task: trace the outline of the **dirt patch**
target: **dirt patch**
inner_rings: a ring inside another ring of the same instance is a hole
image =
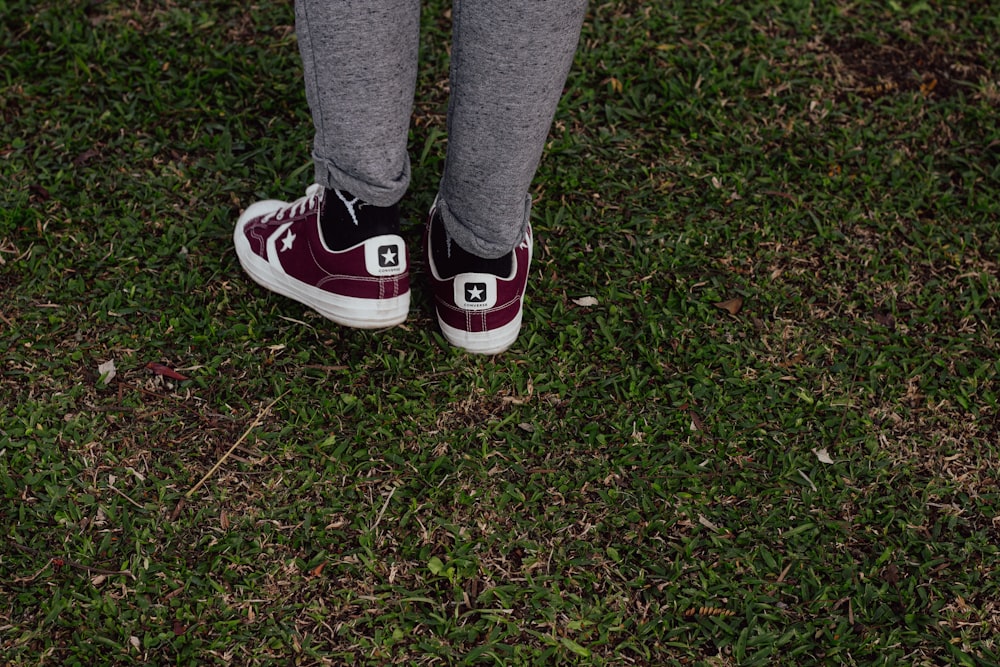
[[[854,93],[870,99],[898,93],[918,92],[927,97],[947,98],[955,96],[970,83],[975,83],[986,70],[975,56],[958,56],[946,53],[936,45],[911,43],[898,40],[876,43],[857,38],[848,38],[829,45],[830,50],[839,57],[848,71],[851,88],[843,93]]]
[[[0,267],[0,295],[4,295],[10,290],[12,290],[20,284],[20,277],[13,269],[5,267]]]
[[[472,429],[478,428],[502,418],[503,414],[510,408],[511,403],[503,400],[501,396],[487,396],[481,393],[475,393],[466,399],[454,401],[451,405],[440,413],[436,425],[439,430],[448,431],[465,428]]]

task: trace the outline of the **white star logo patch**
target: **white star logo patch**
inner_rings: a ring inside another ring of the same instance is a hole
[[[364,244],[365,266],[368,273],[374,276],[397,276],[406,273],[405,249],[402,243],[402,239],[395,240],[381,237],[380,241],[391,241],[380,244],[367,242]]]
[[[477,311],[485,311],[495,307],[497,300],[497,281],[494,276],[486,274],[471,275],[472,280],[455,279],[453,284],[454,304],[462,309]]]
[[[290,230],[289,230],[285,236],[281,240],[282,243],[281,252],[291,249],[296,238],[295,234]]]

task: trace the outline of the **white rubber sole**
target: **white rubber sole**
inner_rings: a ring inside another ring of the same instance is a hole
[[[379,329],[399,325],[407,319],[410,303],[410,291],[395,297],[381,299],[367,299],[334,294],[298,280],[275,268],[270,263],[253,252],[242,231],[245,221],[261,214],[260,204],[267,204],[271,202],[259,202],[247,210],[237,223],[234,233],[234,244],[241,266],[252,279],[264,288],[308,306],[326,318],[343,326],[362,329]]]
[[[522,301],[522,311],[509,323],[498,328],[483,332],[470,332],[449,326],[438,317],[438,323],[443,335],[450,344],[471,353],[487,355],[499,354],[505,351],[517,340],[522,325],[523,305]]]

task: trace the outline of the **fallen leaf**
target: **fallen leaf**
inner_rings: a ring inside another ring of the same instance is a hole
[[[90,148],[77,156],[73,161],[74,166],[82,166],[94,158],[100,155],[100,151],[95,148]]]
[[[109,360],[99,365],[97,370],[100,378],[100,382],[106,385],[110,383],[112,379],[116,376],[116,367],[113,360]]]
[[[732,315],[736,315],[741,311],[744,302],[741,297],[736,297],[734,298],[714,303],[714,306],[727,312]]]
[[[149,362],[145,367],[153,372],[153,373],[167,377],[175,380],[182,381],[188,380],[189,379],[185,376],[162,364],[155,362]]]
[[[796,365],[800,363],[805,360],[805,356],[802,352],[794,354],[794,356],[787,360],[778,364],[779,367],[788,368]]]
[[[699,523],[710,530],[714,532],[719,532],[720,530],[718,526],[700,514],[698,518]]]
[[[585,296],[577,299],[572,299],[573,303],[579,306],[584,307],[596,306],[600,303],[595,297],[589,296]]]
[[[833,464],[834,462],[830,456],[826,448],[815,449],[815,447],[812,451],[820,462],[826,464]]]
[[[30,184],[29,187],[29,191],[42,201],[46,201],[51,199],[51,195],[47,189],[40,185],[36,184]]]
[[[186,503],[184,497],[181,497],[175,507],[170,516],[170,521],[175,523],[178,518]]]
[[[705,426],[703,421],[698,414],[694,410],[687,410],[689,418],[691,419],[690,428],[691,431],[705,431]]]
[[[317,565],[317,566],[310,570],[310,575],[314,577],[319,577],[321,574],[326,564],[326,560]]]

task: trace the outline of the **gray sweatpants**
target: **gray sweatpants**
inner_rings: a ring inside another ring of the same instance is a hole
[[[530,210],[530,189],[579,38],[587,0],[454,0],[447,155],[439,192],[439,207],[447,232],[462,248],[488,259],[509,252],[523,236]],[[374,205],[387,206],[401,199],[410,182],[410,165],[406,147],[417,72],[420,0],[295,0],[296,28],[303,62],[307,97],[315,125],[314,156],[318,184],[347,191]]]

